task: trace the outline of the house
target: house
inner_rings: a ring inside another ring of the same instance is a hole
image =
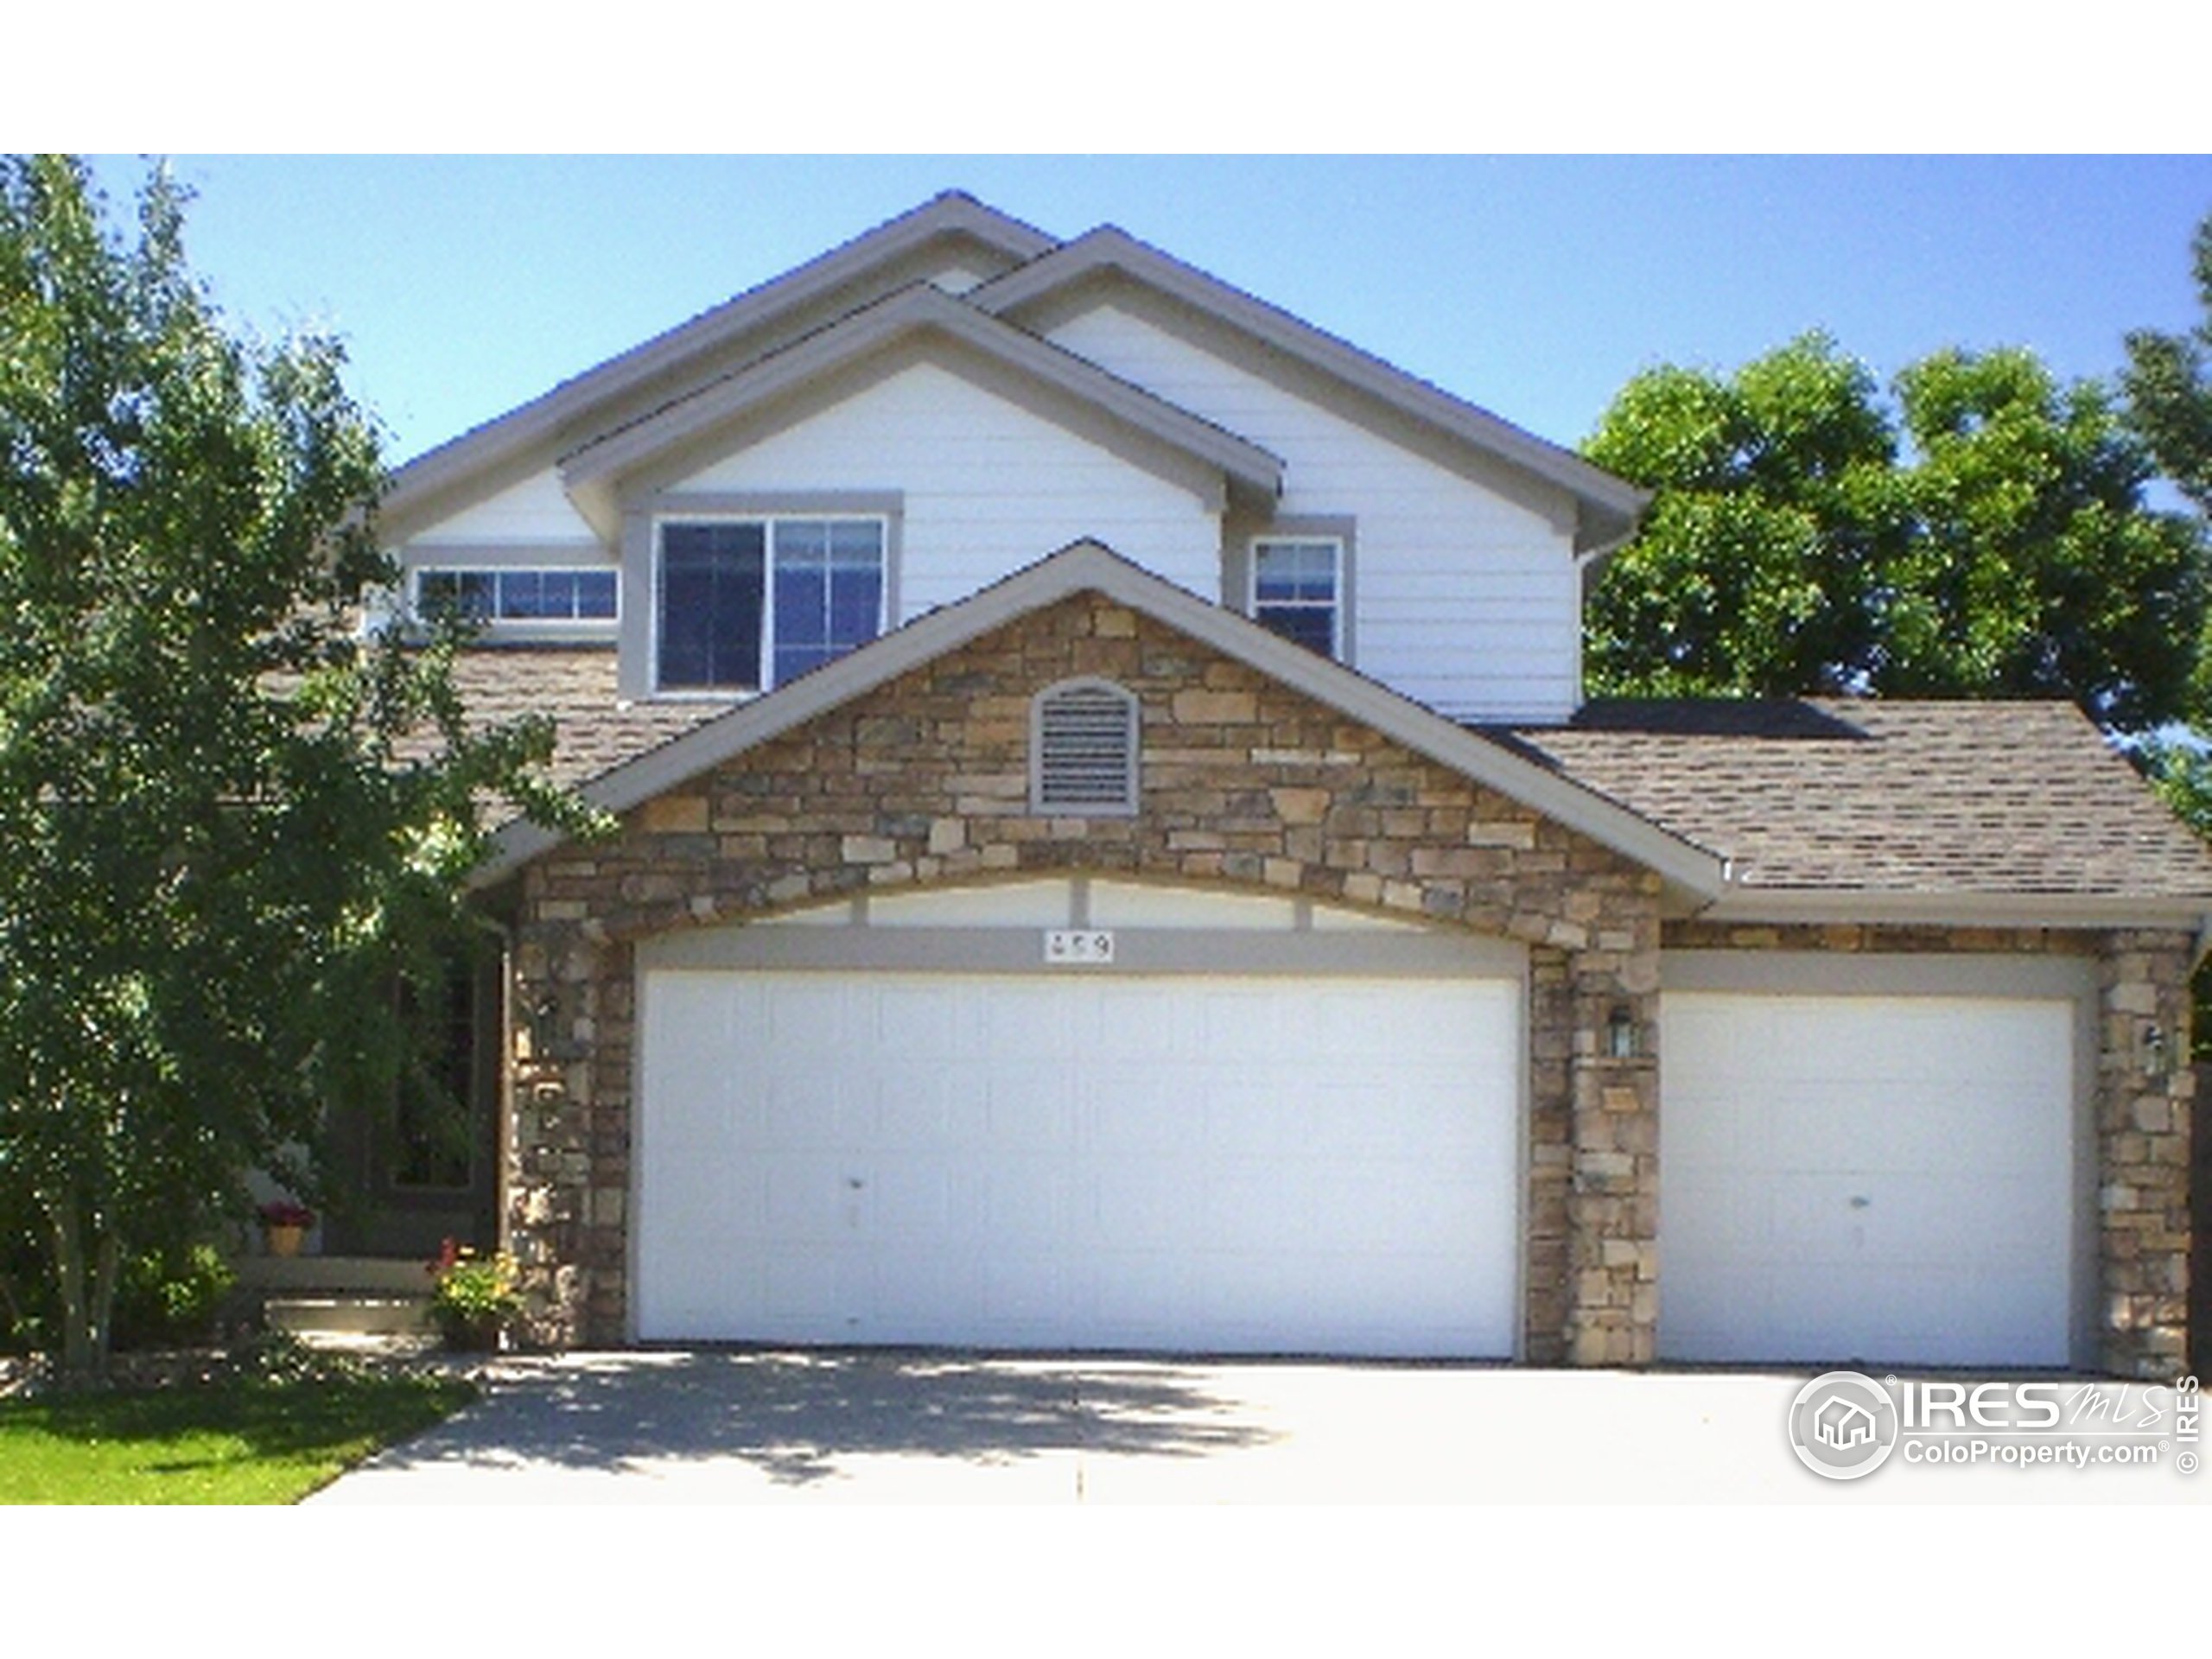
[[[1554,1365],[1691,1361],[2070,1366],[2167,1376],[2183,1352],[2189,1232],[2187,982],[2212,921],[2212,860],[2069,707],[1901,702],[1585,703],[1578,672],[1581,595],[1645,503],[1626,483],[1109,226],[1062,242],[961,194],[946,194],[576,378],[403,468],[383,516],[416,603],[459,601],[486,623],[460,674],[475,708],[554,713],[564,775],[620,818],[613,839],[573,845],[524,822],[505,827],[479,886],[506,944],[453,1014],[478,1030],[485,1147],[414,1181],[418,1227],[493,1207],[530,1281],[531,1336],[552,1344],[681,1340],[1480,1357]]]

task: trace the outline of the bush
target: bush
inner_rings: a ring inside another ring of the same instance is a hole
[[[169,1252],[149,1252],[133,1258],[127,1265],[118,1291],[114,1317],[114,1346],[118,1349],[193,1344],[213,1337],[217,1313],[236,1282],[236,1275],[216,1247],[201,1242]]]

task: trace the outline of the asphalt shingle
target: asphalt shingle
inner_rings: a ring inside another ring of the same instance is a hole
[[[2169,897],[2212,894],[2212,853],[2177,820],[2078,709],[2068,703],[1810,699],[1590,703],[1568,726],[1489,734],[1732,862],[1737,881],[1752,887],[1917,893],[2000,893]]]

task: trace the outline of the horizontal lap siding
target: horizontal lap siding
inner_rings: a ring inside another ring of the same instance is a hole
[[[442,522],[414,538],[416,543],[511,543],[572,550],[580,562],[590,555],[604,561],[608,556],[601,539],[571,505],[556,468],[550,467]]]
[[[1276,454],[1288,463],[1281,515],[1356,516],[1357,666],[1410,696],[1453,716],[1537,721],[1561,718],[1575,707],[1577,690],[1577,582],[1567,531],[1543,515],[1512,503],[1339,416],[1126,312],[1103,305],[1052,330],[1055,342]]]
[[[1207,599],[1218,598],[1218,518],[1185,490],[947,371],[924,365],[908,368],[684,480],[681,489],[766,494],[779,491],[896,490],[903,493],[901,621],[961,599],[1076,540],[1090,537]]]

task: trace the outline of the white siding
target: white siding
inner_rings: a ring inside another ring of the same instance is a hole
[[[1579,594],[1563,495],[1560,523],[1506,499],[1125,311],[1102,305],[1051,330],[1052,340],[1268,449],[1288,462],[1281,514],[1356,517],[1356,660],[1361,671],[1450,715],[1470,718],[1548,720],[1571,714],[1578,697]]]
[[[556,468],[551,467],[417,534],[410,543],[517,543],[551,549],[561,547],[604,549],[598,537],[571,505]]]
[[[1092,537],[1167,579],[1211,600],[1219,599],[1219,518],[1191,493],[948,371],[925,363],[902,370],[832,407],[767,437],[684,480],[677,488],[772,496],[777,491],[901,491],[904,499],[899,622],[965,596],[1081,538]]]

